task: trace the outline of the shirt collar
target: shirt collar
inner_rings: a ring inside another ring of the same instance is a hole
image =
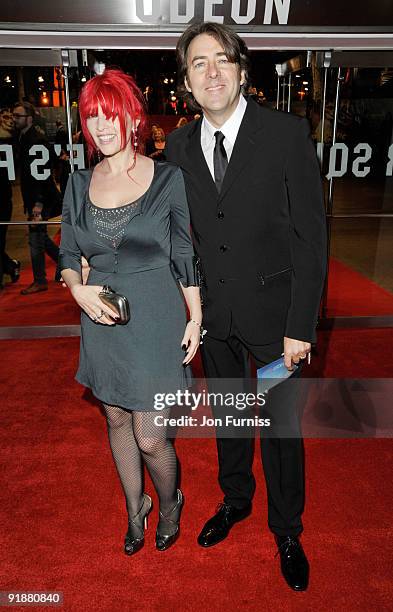
[[[243,95],[240,95],[238,104],[235,110],[219,130],[224,134],[224,136],[233,147],[247,106],[247,101]],[[202,126],[203,139],[205,144],[209,144],[211,140],[215,139],[214,135],[217,130],[204,116]]]

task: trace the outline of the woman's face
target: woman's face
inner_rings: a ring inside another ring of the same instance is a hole
[[[153,139],[157,141],[161,141],[161,142],[165,141],[165,135],[164,130],[160,128],[156,128],[155,132],[153,136]]]
[[[118,116],[113,119],[111,118],[107,119],[104,114],[100,105],[98,105],[97,115],[88,117],[87,122],[87,127],[90,134],[93,139],[96,146],[105,156],[112,156],[122,150],[122,142],[120,124]],[[132,122],[131,118],[127,113],[126,120],[126,144],[124,148],[130,146],[130,139],[132,127]],[[139,120],[135,123],[139,125]]]

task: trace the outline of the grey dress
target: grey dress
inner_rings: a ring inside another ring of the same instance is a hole
[[[153,411],[155,393],[174,393],[189,386],[191,379],[190,368],[181,366],[185,355],[181,345],[186,323],[186,309],[179,282],[184,286],[197,285],[194,264],[194,255],[189,227],[190,221],[182,172],[175,164],[154,161],[154,175],[150,187],[139,199],[125,207],[113,210],[112,215],[119,215],[119,231],[114,240],[106,236],[105,227],[114,228],[117,222],[106,224],[107,218],[101,218],[103,209],[96,207],[90,202],[88,192],[93,170],[80,170],[70,176],[64,199],[60,251],[60,269],[81,270],[81,253],[88,259],[90,270],[87,284],[108,286],[129,299],[131,316],[129,324],[110,326],[95,323],[82,310],[81,325],[80,360],[76,378],[82,384],[90,388],[95,396],[106,404],[120,406],[128,410]]]

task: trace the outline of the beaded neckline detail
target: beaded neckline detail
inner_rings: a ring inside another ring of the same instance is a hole
[[[118,247],[124,235],[127,226],[137,207],[142,196],[129,204],[114,208],[103,208],[95,206],[92,202],[88,201],[88,208],[93,218],[93,222],[97,232],[100,236],[109,242],[114,248]]]

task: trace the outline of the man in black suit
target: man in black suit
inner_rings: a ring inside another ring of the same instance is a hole
[[[250,376],[248,366],[250,356],[258,367],[284,355],[286,367],[291,370],[298,364],[297,376],[316,336],[315,331],[326,266],[326,235],[321,176],[307,120],[295,116],[270,110],[244,98],[242,91],[247,82],[248,51],[244,42],[230,28],[213,23],[191,25],[180,38],[177,47],[180,87],[195,109],[203,110],[203,117],[172,133],[167,140],[167,159],[180,165],[183,170],[191,216],[194,245],[202,268],[203,324],[208,331],[201,349],[207,379],[244,379]],[[308,587],[309,565],[298,537],[303,529],[301,518],[304,502],[303,453],[302,439],[298,436],[282,438],[270,436],[262,441],[262,457],[268,497],[268,524],[276,539],[281,558],[281,568],[287,583],[295,590],[304,590]],[[227,437],[218,433],[217,441],[220,485],[224,493],[224,500],[215,515],[207,521],[198,538],[198,543],[206,548],[225,539],[234,524],[250,515],[255,485],[252,466],[254,444],[252,437]],[[276,387],[275,406],[287,411],[288,420],[294,408],[295,392],[287,381]]]

